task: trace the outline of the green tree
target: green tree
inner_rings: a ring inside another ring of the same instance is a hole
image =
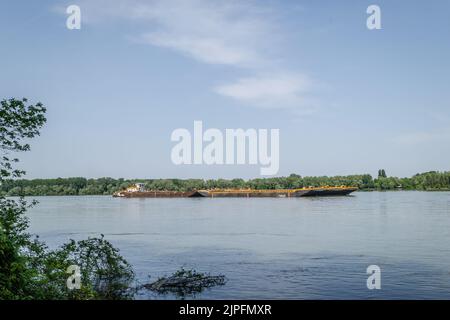
[[[132,296],[128,289],[134,275],[129,265],[112,245],[102,238],[93,238],[78,242],[72,241],[57,250],[49,251],[44,243],[37,238],[27,233],[28,221],[25,215],[27,209],[37,203],[33,202],[27,203],[22,196],[24,192],[31,193],[33,184],[22,183],[19,179],[15,192],[21,196],[17,201],[0,196],[0,300],[5,299],[125,299]],[[10,183],[11,179],[21,177],[25,172],[14,167],[19,160],[15,157],[10,156],[19,152],[28,151],[31,147],[24,141],[39,135],[39,131],[46,121],[45,114],[46,110],[42,104],[27,105],[27,100],[10,99],[1,101],[0,114],[0,150],[1,154],[0,169],[0,186]],[[71,291],[66,287],[67,267],[72,264],[76,264],[82,268],[82,290]],[[56,186],[65,192],[74,193],[75,189],[70,185],[64,187],[64,180],[59,180]],[[83,179],[75,179],[75,186],[81,188],[84,184]]]
[[[23,215],[29,206],[23,198],[16,201],[0,197],[0,298],[12,299],[32,297],[34,290],[31,279],[35,278],[35,269],[29,268],[42,251],[43,245],[24,231],[28,226],[28,221]],[[14,164],[20,160],[13,156],[18,152],[29,151],[30,145],[23,140],[32,138],[39,134],[39,129],[47,122],[44,115],[46,110],[40,102],[35,105],[26,105],[27,100],[8,99],[0,101],[0,149],[1,153],[0,170],[0,185],[7,179],[21,177],[25,172],[15,168]]]
[[[384,169],[380,169],[378,172],[378,178],[385,178],[387,177]]]

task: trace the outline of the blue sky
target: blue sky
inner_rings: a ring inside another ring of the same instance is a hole
[[[31,178],[82,176],[91,177],[143,177],[250,178],[259,176],[259,166],[213,166],[199,165],[175,166],[170,160],[171,132],[178,127],[192,130],[194,120],[202,120],[205,128],[280,128],[280,175],[334,175],[360,173],[375,173],[383,167],[389,175],[406,176],[429,170],[449,170],[450,146],[450,3],[446,1],[195,1],[138,0],[122,1],[0,1],[0,24],[1,56],[0,98],[27,97],[33,102],[40,101],[48,107],[48,122],[40,137],[33,141],[31,152],[21,155],[21,164]],[[67,30],[65,8],[71,4],[79,4],[82,14],[82,30]],[[367,30],[367,6],[377,4],[381,7],[382,30]]]

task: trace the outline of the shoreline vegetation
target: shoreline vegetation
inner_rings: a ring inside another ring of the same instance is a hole
[[[433,171],[417,174],[411,177],[402,178],[394,177],[387,177],[384,170],[379,170],[377,178],[373,178],[370,174],[366,174],[328,177],[329,176],[303,177],[296,174],[292,174],[286,177],[260,178],[248,180],[238,179],[212,179],[208,180],[198,179],[121,179],[107,178],[89,179],[80,177],[48,179],[11,179],[2,181],[0,188],[0,196],[41,196],[64,195],[111,195],[115,192],[125,189],[136,183],[144,183],[147,190],[168,191],[189,191],[207,189],[243,189],[248,188],[257,190],[270,189],[291,189],[307,187],[338,186],[356,186],[361,191],[413,190],[426,191],[450,191],[450,171],[444,172]]]

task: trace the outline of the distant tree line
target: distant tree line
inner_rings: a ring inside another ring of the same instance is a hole
[[[260,178],[248,180],[238,179],[214,179],[209,180],[197,179],[118,179],[109,178],[89,179],[79,177],[50,179],[16,179],[4,180],[0,186],[0,194],[7,196],[17,196],[21,195],[28,196],[55,195],[110,195],[116,191],[122,190],[138,182],[145,183],[146,189],[151,190],[163,190],[186,191],[202,189],[223,188],[281,189],[299,188],[311,186],[356,186],[362,190],[450,190],[450,172],[440,172],[434,171],[417,174],[409,178],[387,177],[384,169],[378,171],[378,177],[374,178],[369,174],[327,177],[329,176],[305,177],[296,174],[292,174],[286,177]]]

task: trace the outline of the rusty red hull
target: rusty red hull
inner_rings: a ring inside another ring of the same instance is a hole
[[[355,187],[327,187],[325,188],[309,188],[290,190],[289,189],[283,190],[206,190],[192,191],[188,192],[168,191],[154,191],[132,192],[123,191],[114,194],[115,197],[134,198],[174,198],[197,197],[206,197],[210,198],[227,197],[233,197],[244,198],[257,197],[261,198],[268,197],[304,197],[327,196],[342,196],[347,195],[357,190]]]

